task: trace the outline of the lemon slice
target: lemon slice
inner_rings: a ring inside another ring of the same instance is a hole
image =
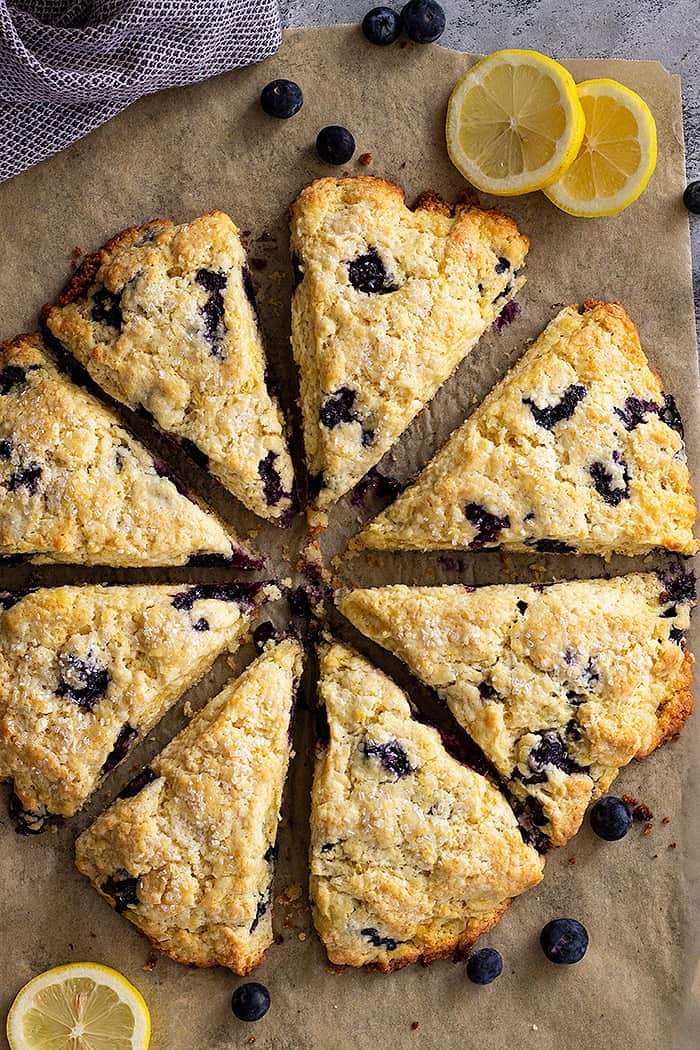
[[[586,126],[582,145],[572,165],[558,181],[547,188],[546,195],[559,208],[572,215],[587,217],[613,215],[624,209],[641,194],[655,168],[657,153],[656,126],[648,105],[634,92],[610,79],[587,80],[577,86],[586,119]]]
[[[79,963],[53,968],[39,975],[27,983],[17,995],[7,1017],[7,1035],[11,1050],[147,1050],[150,1040],[150,1016],[145,1002],[139,992],[117,971],[95,963]]]
[[[446,126],[447,149],[452,162],[469,182],[482,191],[500,195],[516,195],[540,189],[559,179],[576,157],[583,137],[585,121],[573,78],[560,64],[537,52],[526,50],[501,50],[477,62],[458,82],[449,99]]]

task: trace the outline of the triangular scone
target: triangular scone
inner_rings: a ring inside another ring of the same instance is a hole
[[[313,506],[324,512],[375,465],[473,347],[523,281],[515,273],[523,266],[529,243],[508,216],[462,203],[453,209],[432,194],[423,194],[413,211],[406,207],[404,193],[399,186],[377,177],[320,178],[303,190],[291,208],[291,247],[297,284],[292,301],[292,345],[299,372],[307,466],[316,492]]]
[[[226,214],[215,211],[180,226],[161,219],[123,231],[83,262],[56,305],[44,311],[50,332],[83,364],[95,381],[110,395],[131,408],[146,410],[162,430],[172,435],[254,513],[287,524],[293,513],[293,469],[286,442],[282,413],[267,389],[265,354],[255,308],[253,286],[237,228]]]
[[[645,756],[681,730],[693,707],[690,690],[692,657],[685,649],[684,635],[695,599],[694,577],[678,567],[664,576],[635,574],[609,580],[565,582],[543,588],[524,585],[413,587],[399,585],[351,592],[337,602],[342,612],[359,630],[403,659],[417,677],[440,693],[456,718],[489,758],[521,804],[523,826],[559,846],[577,832],[589,801],[608,789],[622,765]]]
[[[230,561],[244,568],[261,568],[263,563],[215,518],[177,488],[160,463],[121,426],[116,416],[56,369],[38,335],[21,337],[0,347],[0,556],[19,555],[38,561],[129,566],[177,565],[208,558]]]
[[[334,642],[321,653],[320,699],[327,717],[327,738],[320,741],[316,760],[311,810],[310,889],[315,924],[333,964],[371,967],[387,972],[418,960],[428,961],[469,947],[500,918],[512,899],[542,879],[543,859],[524,842],[509,804],[487,779],[448,755],[437,731],[413,719],[406,694],[387,677],[350,648]]]
[[[587,302],[580,314],[573,305],[563,310],[423,471],[417,481],[357,537],[354,545],[378,549],[477,549],[499,546],[512,550],[635,555],[659,547],[691,555],[699,547],[692,534],[696,513],[684,451],[681,421],[672,397],[664,394],[659,377],[650,370],[634,325],[621,305]]]
[[[279,594],[274,585],[250,584],[143,586],[73,586],[41,589],[25,594],[0,592],[0,747],[0,780],[14,780],[14,796],[10,805],[19,829],[28,833],[42,829],[49,815],[72,816],[87,799],[103,774],[112,769],[136,742],[145,736],[184,691],[208,670],[222,650],[236,648],[247,630],[252,613],[261,599]]]
[[[120,797],[76,842],[76,864],[104,898],[140,929],[159,950],[179,962],[201,966],[223,965],[244,976],[259,963],[272,940],[271,895],[278,821],[291,744],[291,719],[302,660],[299,643],[287,639],[263,654],[236,680],[226,686],[122,793]]]

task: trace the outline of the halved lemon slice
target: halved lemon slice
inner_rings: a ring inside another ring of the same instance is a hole
[[[139,992],[117,971],[95,963],[78,963],[53,968],[32,979],[20,991],[14,1001],[7,1018],[7,1035],[11,1050],[147,1050],[150,1040],[150,1016],[145,1002]]]
[[[547,188],[546,195],[557,207],[572,215],[586,217],[613,215],[621,211],[638,198],[647,184],[655,168],[657,155],[656,125],[648,105],[634,92],[611,79],[588,80],[577,85],[586,120],[584,138],[577,156],[570,167],[559,180]]]
[[[577,155],[583,137],[585,122],[575,83],[568,71],[551,59],[535,51],[523,50],[501,50],[477,62],[458,82],[449,99],[446,126],[447,149],[452,162],[469,182],[484,192],[500,195],[516,195],[540,189],[559,179]]]

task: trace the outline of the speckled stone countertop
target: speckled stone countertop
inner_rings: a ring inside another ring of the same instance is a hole
[[[700,179],[700,32],[697,0],[589,0],[577,3],[564,0],[490,0],[485,4],[474,4],[460,0],[441,0],[447,15],[447,27],[440,41],[444,46],[477,53],[487,53],[500,48],[514,47],[539,49],[556,58],[612,57],[626,59],[655,59],[682,78],[688,179]],[[281,4],[286,28],[358,21],[371,7],[383,2],[400,9],[401,0],[283,0]],[[691,216],[697,329],[700,334],[700,216]]]

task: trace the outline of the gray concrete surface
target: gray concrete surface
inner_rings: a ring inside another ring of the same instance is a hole
[[[609,57],[659,60],[671,72],[680,74],[682,79],[688,178],[700,179],[700,0],[578,0],[489,0],[485,3],[468,3],[461,0],[441,0],[447,15],[447,28],[440,42],[446,46],[470,52],[485,53],[508,47],[535,48],[557,58]],[[294,27],[360,21],[367,10],[383,2],[400,9],[402,0],[281,0],[285,26]],[[691,216],[697,329],[700,334],[700,216]]]

